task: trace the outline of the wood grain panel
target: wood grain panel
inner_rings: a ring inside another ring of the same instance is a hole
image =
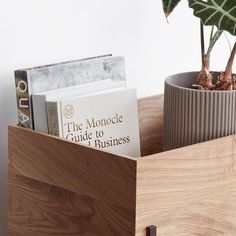
[[[102,201],[82,195],[28,178],[21,176],[12,174],[12,171],[9,180],[9,215],[8,219],[9,229],[8,235],[13,236],[47,236],[51,235],[62,236],[67,236],[72,235],[76,236],[80,235],[87,236],[103,236],[108,235],[121,236],[130,236],[134,235],[135,225],[135,214],[134,210],[127,209],[117,205],[105,203]]]
[[[163,109],[164,97],[163,95],[159,95],[157,96],[146,97],[144,98],[139,100],[138,104],[139,108],[139,119],[140,131],[141,151],[141,155],[144,156],[156,153],[162,152],[163,150],[162,130],[163,124]]]
[[[126,207],[130,209],[135,209],[136,183],[136,160],[131,158],[113,155],[113,154],[97,150],[81,145],[63,140],[53,136],[42,134],[22,128],[13,126],[9,128],[9,165],[15,168],[17,172],[24,176],[43,182],[95,198],[100,199],[106,202],[113,203]]]
[[[223,235],[230,236],[236,236],[236,135],[223,138],[161,153],[143,158],[138,161],[137,178],[136,236],[145,236],[145,227],[149,225],[156,225],[158,230],[158,236],[171,236],[175,235],[182,236],[190,236],[197,235],[205,236],[210,235],[219,236]]]

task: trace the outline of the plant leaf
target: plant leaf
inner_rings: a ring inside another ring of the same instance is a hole
[[[168,17],[170,14],[181,0],[162,0],[163,5],[163,9],[166,17]]]
[[[189,5],[194,11],[194,15],[200,18],[201,18],[202,21],[204,25],[215,25],[220,30],[224,30],[229,32],[233,35],[236,35],[236,1],[234,0],[189,0]]]

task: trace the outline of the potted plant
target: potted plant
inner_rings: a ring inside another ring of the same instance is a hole
[[[200,18],[200,24],[202,67],[200,72],[193,72],[185,73],[169,76],[165,81],[164,110],[164,149],[167,150],[184,146],[236,133],[236,77],[232,72],[233,63],[236,52],[236,41],[232,49],[224,72],[210,72],[210,54],[213,47],[224,31],[228,32],[235,36],[236,34],[236,5],[235,0],[188,0],[189,7],[193,9],[194,15]],[[181,0],[163,0],[163,8],[167,18],[169,15]],[[208,49],[205,51],[204,29],[205,25],[212,25]]]

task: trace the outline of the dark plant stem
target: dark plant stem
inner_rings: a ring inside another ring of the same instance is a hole
[[[209,71],[209,61],[206,57],[205,50],[205,46],[204,31],[202,22],[200,20],[200,34],[201,50],[202,68],[199,74],[198,75],[198,85],[193,85],[199,89],[204,90],[210,90],[213,88],[212,81],[212,75]]]
[[[227,64],[225,72],[225,78],[226,80],[230,80],[232,77],[232,69],[235,56],[236,52],[236,41],[232,50],[228,61]]]
[[[217,82],[215,86],[215,89],[218,90],[235,90],[236,88],[235,80],[235,76],[232,75],[232,69],[235,56],[236,52],[236,41],[232,50],[228,61],[227,64],[225,72],[221,72]]]
[[[204,31],[202,22],[200,20],[200,31],[201,45],[201,49],[202,65],[202,69],[203,71],[206,67],[205,52],[205,46],[204,35]]]
[[[209,43],[209,45],[213,37],[214,33],[214,26],[212,26],[211,31]]]
[[[208,66],[208,70],[210,67],[210,54],[215,44],[218,40],[222,34],[224,32],[220,30],[218,30],[213,34],[215,35],[211,35],[211,36],[208,49],[207,50],[205,57],[207,59],[205,59]]]
[[[205,56],[205,61],[208,65],[208,69],[210,66],[210,52],[209,54],[207,49],[207,52]],[[212,26],[211,31],[209,43],[210,46],[211,43],[212,38],[213,40],[214,30],[214,26]]]

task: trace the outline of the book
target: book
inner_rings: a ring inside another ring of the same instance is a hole
[[[140,151],[139,126],[138,115],[136,89],[126,89],[118,88],[116,89],[79,96],[61,99],[57,99],[46,102],[47,108],[49,133],[73,142],[76,142],[90,146],[95,148],[102,149],[121,155],[127,155],[135,157],[140,157]]]
[[[32,94],[43,92],[60,88],[102,80],[109,79],[116,81],[125,80],[125,65],[123,57],[114,57],[110,55],[103,56],[77,60],[42,66],[16,70],[15,73],[15,80],[17,103],[18,117],[19,125],[32,129],[34,128],[33,117],[33,113]]]
[[[41,132],[46,133],[48,133],[47,112],[46,105],[46,101],[73,96],[86,94],[95,92],[99,91],[103,91],[109,89],[120,87],[126,87],[126,82],[124,81],[114,81],[110,79],[106,79],[106,80],[97,81],[90,83],[63,88],[49,91],[47,91],[40,93],[32,94],[33,111],[34,117],[34,129]]]

